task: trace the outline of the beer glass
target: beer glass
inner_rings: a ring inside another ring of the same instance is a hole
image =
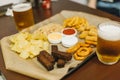
[[[98,40],[97,49],[96,51],[99,61],[105,64],[110,65],[115,64],[117,61],[118,63],[118,61],[120,57],[120,25],[116,23],[108,22],[104,23],[101,23],[98,27]]]
[[[13,5],[12,8],[15,22],[18,30],[20,31],[34,24],[34,20],[33,15],[31,3],[20,3]]]

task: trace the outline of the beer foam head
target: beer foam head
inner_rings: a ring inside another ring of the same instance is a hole
[[[120,40],[120,27],[115,25],[109,24],[111,25],[107,24],[105,25],[101,25],[99,26],[98,35],[102,38],[106,40],[114,41],[119,40]]]
[[[17,4],[12,6],[13,10],[13,11],[20,12],[28,10],[31,8],[31,4],[29,3],[19,3],[21,4]]]

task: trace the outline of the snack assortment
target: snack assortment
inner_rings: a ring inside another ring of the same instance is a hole
[[[74,17],[67,18],[64,22],[64,27],[71,27],[77,29],[77,30],[79,33],[79,38],[81,39],[85,39],[85,43],[86,43],[96,46],[97,44],[97,27],[94,26],[89,24],[87,20],[84,18],[82,18],[78,16],[72,16]]]
[[[76,60],[83,60],[92,53],[92,52],[94,48],[97,44],[97,28],[94,26],[89,25],[88,21],[84,18],[78,17],[79,16],[74,16],[69,18],[68,18],[64,20],[63,26],[59,24],[54,23],[50,23],[43,26],[39,28],[32,33],[25,32],[21,32],[10,37],[10,46],[11,50],[12,50],[19,54],[18,55],[24,59],[33,58],[33,57],[37,57],[37,60],[49,71],[54,69],[54,67],[55,63],[58,68],[63,68],[67,62],[71,60],[72,58],[72,57]],[[58,50],[58,45],[57,47],[58,42],[60,45],[61,43],[63,47],[66,48],[66,52],[65,52]],[[54,45],[50,46],[51,43],[56,45]],[[82,43],[80,40],[80,39],[84,41]],[[75,41],[73,41],[74,39],[72,38],[75,38]],[[51,48],[51,52],[50,50],[49,48]],[[64,36],[63,34],[64,32]],[[72,34],[72,36],[70,35]],[[72,33],[71,32],[72,30]],[[49,52],[51,53],[48,53]]]
[[[79,42],[75,45],[67,49],[68,54],[69,53],[73,53],[74,59],[79,60],[83,60],[93,51],[94,47],[92,47],[97,45],[97,27],[94,26],[89,24],[87,20],[84,18],[77,16],[72,16],[74,17],[67,18],[64,22],[64,27],[71,27],[77,29],[78,33],[78,36],[79,38],[85,40],[83,42]]]

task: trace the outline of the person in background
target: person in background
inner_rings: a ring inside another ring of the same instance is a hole
[[[103,11],[107,12],[120,17],[120,0],[97,0],[97,3],[96,8]]]
[[[91,8],[98,9],[112,14],[120,17],[120,0],[71,0],[71,1],[83,4]]]
[[[88,0],[88,7],[95,8],[96,8],[96,0]]]
[[[71,1],[85,5],[92,8],[96,8],[96,0],[69,0]]]

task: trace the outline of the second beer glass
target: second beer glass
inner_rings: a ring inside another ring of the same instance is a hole
[[[12,6],[14,18],[16,25],[18,30],[20,31],[34,24],[34,20],[33,16],[32,7],[30,3],[18,3],[20,4],[16,4]]]
[[[96,51],[99,61],[105,64],[109,65],[116,64],[114,63],[118,62],[120,55],[120,26],[116,24],[117,25],[110,23],[103,23],[99,25],[98,30],[98,38],[97,51]]]

